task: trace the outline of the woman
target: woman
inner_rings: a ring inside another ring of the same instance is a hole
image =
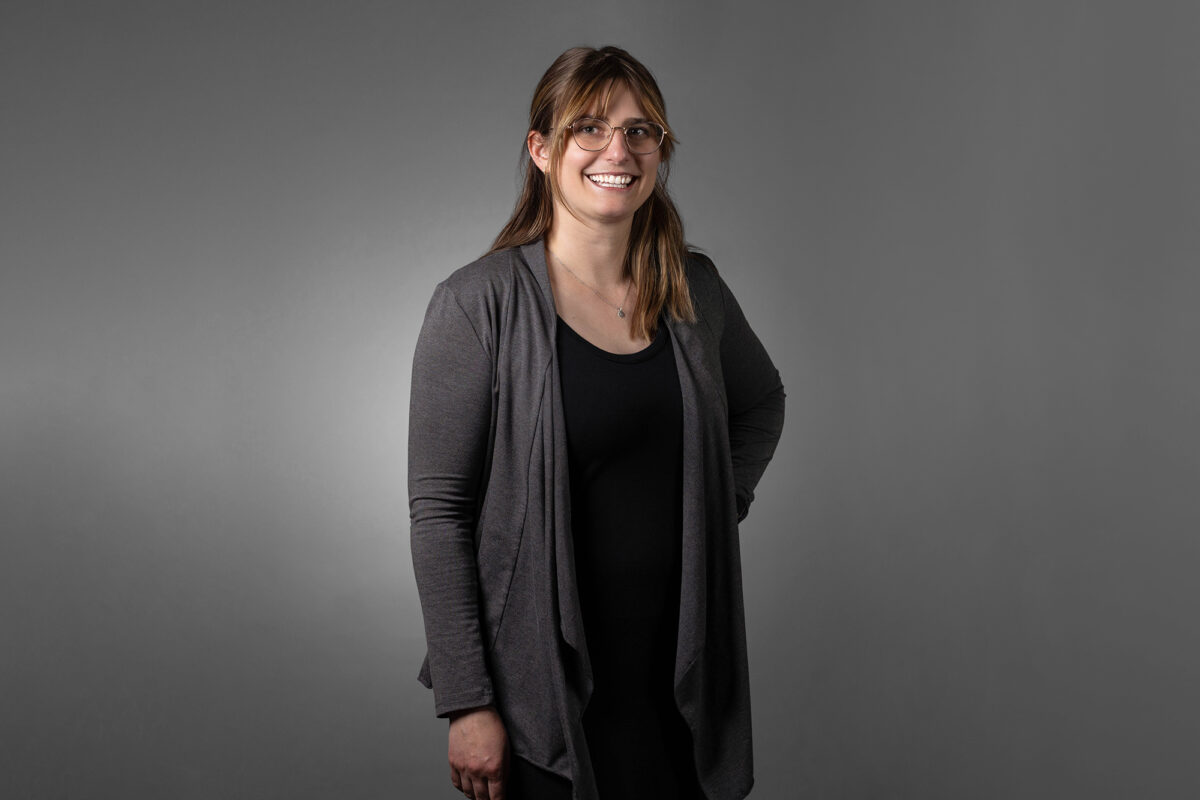
[[[450,718],[449,755],[453,785],[474,800],[693,798],[739,800],[752,786],[750,713],[737,529],[782,429],[784,393],[776,370],[710,260],[686,248],[680,219],[666,191],[667,164],[675,146],[658,86],[646,68],[618,47],[569,49],[545,72],[532,101],[524,188],[511,219],[485,256],[439,283],[430,304],[415,354],[410,427],[409,479],[413,556],[429,651],[419,679],[434,691],[436,714]]]

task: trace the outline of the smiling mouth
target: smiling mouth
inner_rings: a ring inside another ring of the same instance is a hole
[[[623,189],[629,187],[638,180],[639,176],[627,175],[610,175],[598,174],[586,176],[593,183],[604,188]]]

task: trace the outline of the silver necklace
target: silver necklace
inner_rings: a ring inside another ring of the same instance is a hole
[[[618,317],[624,319],[626,316],[623,307],[628,298],[632,285],[632,281],[630,281],[623,299],[620,305],[613,304],[609,301],[596,289],[577,275],[569,266],[547,248],[547,252],[565,268],[575,279],[588,288],[602,301],[606,304],[616,309]]]

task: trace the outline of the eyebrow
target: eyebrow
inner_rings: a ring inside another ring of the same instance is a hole
[[[625,125],[650,122],[654,122],[654,120],[642,117],[632,117],[627,119],[622,123]],[[611,123],[611,121],[608,117],[597,114],[588,114],[589,117],[606,121]]]

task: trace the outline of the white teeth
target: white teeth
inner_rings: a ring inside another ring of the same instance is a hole
[[[612,186],[625,186],[632,182],[633,176],[626,175],[622,176],[596,175],[588,175],[589,179],[596,183]]]

